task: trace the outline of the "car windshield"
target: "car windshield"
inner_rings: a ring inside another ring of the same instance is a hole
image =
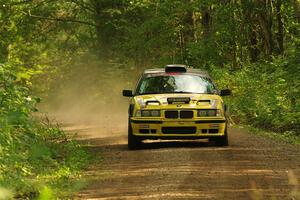
[[[143,78],[140,82],[137,89],[137,94],[141,95],[144,94],[151,94],[174,93],[200,93],[205,94],[203,93],[209,94],[216,93],[216,89],[214,85],[209,78],[200,76],[195,74],[168,74],[158,75],[150,74]]]

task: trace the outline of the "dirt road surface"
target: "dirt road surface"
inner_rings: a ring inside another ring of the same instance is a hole
[[[71,129],[77,132],[82,142],[88,145],[93,157],[93,162],[84,175],[90,183],[74,198],[83,199],[177,199],[239,199],[299,199],[300,155],[300,147],[247,133],[244,129],[230,128],[229,133],[230,145],[226,147],[215,147],[204,140],[195,142],[175,142],[147,143],[142,150],[131,151],[127,150],[127,134],[125,129],[110,130],[106,135],[101,134],[106,131],[96,127],[87,127],[83,126]]]

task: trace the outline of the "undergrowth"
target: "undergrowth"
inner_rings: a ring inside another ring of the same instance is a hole
[[[228,88],[232,89],[232,96],[228,97],[224,97],[230,116],[236,124],[246,124],[270,132],[276,132],[278,137],[287,137],[289,138],[300,137],[300,94],[299,90],[300,86],[300,78],[299,74],[300,66],[295,56],[291,56],[288,58],[279,58],[275,59],[271,62],[266,62],[246,65],[238,71],[231,71],[225,68],[221,69],[214,68],[212,71],[213,78],[221,88]]]
[[[57,125],[53,125],[46,119],[37,119],[32,116],[36,109],[36,105],[39,101],[39,99],[31,96],[27,84],[18,79],[17,75],[12,67],[8,65],[0,65],[0,157],[0,199],[8,199],[12,198],[27,199],[45,199],[49,199],[66,194],[70,190],[76,187],[77,181],[80,177],[80,170],[88,163],[88,155],[78,143],[68,138],[65,133]]]

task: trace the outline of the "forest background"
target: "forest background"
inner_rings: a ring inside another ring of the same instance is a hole
[[[126,113],[126,103],[120,94],[122,89],[133,88],[137,77],[144,69],[174,63],[185,64],[209,71],[219,88],[231,88],[233,93],[232,97],[226,99],[233,123],[250,125],[257,128],[275,132],[279,137],[284,136],[294,139],[300,135],[300,14],[300,0],[104,0],[0,0],[0,180],[5,195],[36,196],[43,193],[50,195],[50,188],[61,188],[69,179],[79,179],[78,171],[88,162],[88,156],[77,143],[69,139],[61,129],[43,117],[33,117],[38,108],[43,112],[74,118],[87,121],[106,116],[119,120],[123,120],[119,113]]]

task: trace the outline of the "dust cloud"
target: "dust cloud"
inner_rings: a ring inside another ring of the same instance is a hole
[[[79,62],[71,66],[62,69],[52,83],[50,88],[49,93],[40,106],[40,110],[56,121],[61,123],[65,128],[79,126],[77,129],[84,129],[88,127],[97,127],[98,130],[103,130],[102,133],[96,132],[94,134],[110,134],[119,131],[127,132],[127,113],[129,98],[123,97],[122,92],[123,89],[134,89],[139,73],[135,68],[122,64],[105,64],[98,62]]]

